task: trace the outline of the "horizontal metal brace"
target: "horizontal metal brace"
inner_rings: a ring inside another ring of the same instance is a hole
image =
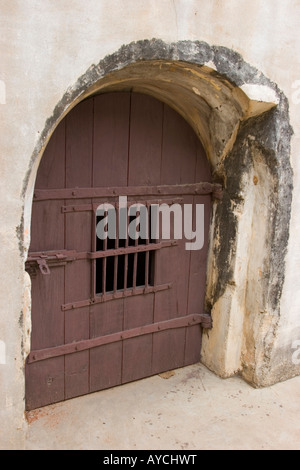
[[[108,292],[104,294],[97,295],[93,298],[66,304],[62,304],[61,308],[63,311],[76,309],[97,304],[112,300],[130,297],[133,296],[154,293],[169,289],[172,287],[172,283],[165,284],[154,286],[141,286],[134,288],[112,292]]]
[[[40,260],[47,260],[47,262],[50,262],[65,261],[72,258],[77,252],[74,250],[60,250],[56,251],[52,250],[51,251],[29,252],[27,260],[28,263],[33,262],[37,262]]]
[[[179,241],[173,240],[167,240],[156,243],[151,243],[142,245],[123,247],[115,249],[108,249],[104,251],[86,252],[78,252],[74,250],[61,250],[57,252],[53,251],[34,252],[30,252],[26,262],[26,268],[37,264],[42,266],[49,265],[49,266],[62,265],[68,262],[85,259],[90,259],[90,260],[128,254],[158,250],[168,247],[177,246]]]
[[[127,206],[129,207],[135,204],[141,204],[147,207],[154,205],[166,204],[168,205],[179,204],[183,202],[183,198],[175,198],[168,199],[170,198],[160,199],[150,199],[152,200],[147,199],[147,201],[140,199],[139,201],[135,200],[127,200]],[[92,211],[96,212],[97,208],[99,207],[99,203],[88,203],[90,204],[66,205],[62,206],[61,209],[62,213],[66,213],[83,212]],[[117,210],[119,207],[119,203],[116,199],[116,201],[109,201]]]
[[[57,266],[61,266],[66,264],[71,253],[76,253],[73,251],[67,251],[63,250],[58,252],[54,251],[46,252],[30,252],[26,261],[25,267],[29,274],[34,277],[37,272],[37,266],[40,271],[43,275],[50,275],[50,267]]]
[[[128,330],[90,339],[83,340],[54,347],[30,352],[27,359],[27,363],[33,363],[44,360],[91,349],[97,347],[149,334],[157,333],[168,330],[187,327],[197,325],[197,324],[205,328],[211,328],[211,317],[207,314],[195,314],[155,323]]]
[[[36,274],[36,268],[39,267],[39,269],[43,275],[50,275],[50,267],[59,266],[63,266],[69,261],[73,261],[77,251],[71,250],[61,250],[59,251],[53,251],[33,252],[29,252],[25,265],[26,270],[28,271],[30,275],[35,276]]]
[[[105,251],[99,251],[88,253],[88,258],[93,259],[106,258],[112,256],[128,254],[158,250],[168,247],[177,246],[179,241],[173,240],[168,241],[164,241],[157,243],[150,243],[146,245],[129,246],[125,248],[109,249]]]
[[[88,188],[47,189],[36,189],[34,193],[34,201],[69,199],[100,198],[106,198],[115,197],[119,195],[124,196],[136,196],[140,197],[155,196],[157,197],[175,195],[173,196],[186,195],[207,195],[211,194],[215,197],[219,199],[222,197],[222,186],[216,183],[202,182],[191,184],[165,185],[154,186],[110,187]]]

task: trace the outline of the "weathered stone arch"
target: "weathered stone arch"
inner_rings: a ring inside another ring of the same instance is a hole
[[[212,311],[214,326],[213,330],[204,334],[203,349],[203,363],[223,377],[239,372],[254,385],[263,386],[280,380],[273,372],[272,354],[280,313],[279,303],[283,286],[292,192],[292,175],[289,156],[291,131],[289,123],[287,100],[274,83],[244,61],[240,55],[224,47],[211,46],[202,42],[182,41],[170,44],[154,39],[129,44],[90,67],[64,95],[47,121],[43,132],[34,150],[24,186],[25,208],[25,224],[29,226],[33,187],[37,168],[45,147],[59,121],[80,101],[93,94],[116,90],[132,90],[150,94],[165,102],[179,112],[192,126],[204,145],[213,170],[214,180],[224,186],[223,202],[215,202],[212,217],[209,260],[207,278],[207,308]],[[29,243],[23,240],[26,252]],[[283,371],[276,367],[277,373]]]

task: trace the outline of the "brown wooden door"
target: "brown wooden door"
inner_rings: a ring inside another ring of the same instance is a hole
[[[127,92],[96,95],[77,105],[59,125],[47,146],[38,171],[34,197],[32,219],[32,237],[27,266],[32,278],[32,320],[31,351],[26,362],[26,409],[31,409],[110,387],[197,362],[200,358],[201,340],[201,326],[205,322],[204,303],[208,233],[212,185],[199,185],[211,179],[209,166],[201,144],[185,120],[168,106],[150,96]],[[204,247],[200,250],[185,250],[186,239],[175,240],[172,232],[169,241],[159,238],[99,240],[96,235],[98,205],[107,201],[118,211],[119,196],[127,197],[128,204],[139,202],[149,209],[151,204],[191,204],[194,211],[197,204],[204,204],[205,228]]]

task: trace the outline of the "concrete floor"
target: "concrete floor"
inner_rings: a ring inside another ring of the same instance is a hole
[[[139,449],[154,450],[273,449],[300,449],[300,377],[263,389],[254,389],[238,377],[222,380],[200,364],[173,371],[165,376],[156,376],[139,381],[39,409],[28,413],[29,426],[27,440],[27,450],[48,449],[52,450],[77,449],[131,450]]]

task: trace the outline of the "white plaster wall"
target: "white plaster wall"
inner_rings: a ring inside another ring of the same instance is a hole
[[[158,38],[168,42],[180,40],[200,40],[234,49],[240,53],[247,62],[256,67],[277,84],[290,100],[291,123],[294,130],[291,159],[294,172],[294,195],[286,277],[281,306],[281,324],[276,341],[279,348],[289,344],[293,339],[300,339],[300,250],[300,201],[298,197],[300,190],[300,93],[299,35],[300,27],[300,0],[84,0],[0,0],[0,129],[0,212],[1,216],[0,233],[0,253],[2,264],[0,284],[0,341],[5,342],[5,360],[0,360],[0,416],[6,427],[0,429],[0,448],[20,448],[24,445],[23,397],[23,387],[20,319],[24,310],[24,291],[25,285],[16,229],[20,223],[22,212],[21,192],[31,156],[39,135],[57,103],[66,91],[91,65],[99,62],[105,55],[115,52],[121,45],[142,39]],[[28,233],[29,228],[27,222],[24,229]]]

